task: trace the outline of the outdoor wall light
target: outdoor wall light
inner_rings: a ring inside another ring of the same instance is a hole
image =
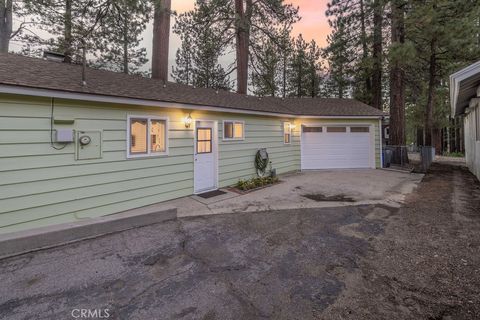
[[[184,120],[185,128],[190,128],[192,121],[191,113],[189,113],[189,115],[187,117],[186,116]]]
[[[291,130],[295,130],[296,126],[295,124],[290,124],[290,128]]]

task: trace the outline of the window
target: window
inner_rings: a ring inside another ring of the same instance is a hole
[[[321,127],[311,127],[303,126],[303,131],[304,133],[315,132],[323,132],[323,128]]]
[[[290,122],[284,122],[283,128],[284,136],[284,144],[290,144],[291,142],[291,133],[292,127]]]
[[[168,132],[167,125],[167,119],[165,118],[142,116],[128,116],[128,129],[127,129],[129,137],[127,157],[140,157],[151,156],[166,155],[167,153],[168,142],[167,133]]]
[[[243,140],[244,138],[244,122],[242,121],[235,121],[225,120],[223,123],[223,139],[226,140]]]
[[[210,128],[197,128],[196,131],[196,146],[197,154],[210,153],[212,152],[212,129]]]
[[[346,132],[346,127],[327,127],[327,132],[332,133],[342,133]]]
[[[368,133],[370,132],[369,127],[351,127],[350,130],[350,132],[355,133]]]

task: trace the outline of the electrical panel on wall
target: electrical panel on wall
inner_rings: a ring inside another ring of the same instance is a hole
[[[76,133],[76,159],[81,160],[98,159],[102,158],[102,130],[94,130],[82,131],[78,130]]]

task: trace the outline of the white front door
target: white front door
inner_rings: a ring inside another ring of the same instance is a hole
[[[217,135],[215,121],[196,121],[195,130],[194,167],[194,193],[200,193],[211,190],[217,189],[216,173],[217,171],[217,159],[216,155],[217,151]]]
[[[316,126],[302,126],[301,147],[301,170],[318,169],[357,168],[374,168],[375,164],[374,159],[375,155],[373,127],[369,125],[320,125]]]

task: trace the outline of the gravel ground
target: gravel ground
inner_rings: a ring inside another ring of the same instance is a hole
[[[480,185],[474,176],[469,173],[465,167],[434,163],[417,190],[407,197],[405,205],[388,217],[378,217],[385,225],[384,233],[371,242],[373,249],[367,256],[362,258],[356,273],[348,275],[348,285],[339,298],[321,316],[326,319],[480,319]]]
[[[435,163],[416,191],[409,195],[401,209],[378,204],[332,208],[289,210],[185,218],[11,258],[0,260],[0,319],[73,319],[72,310],[83,309],[102,311],[105,319],[107,308],[109,319],[370,319],[480,319],[480,183],[463,167]]]

